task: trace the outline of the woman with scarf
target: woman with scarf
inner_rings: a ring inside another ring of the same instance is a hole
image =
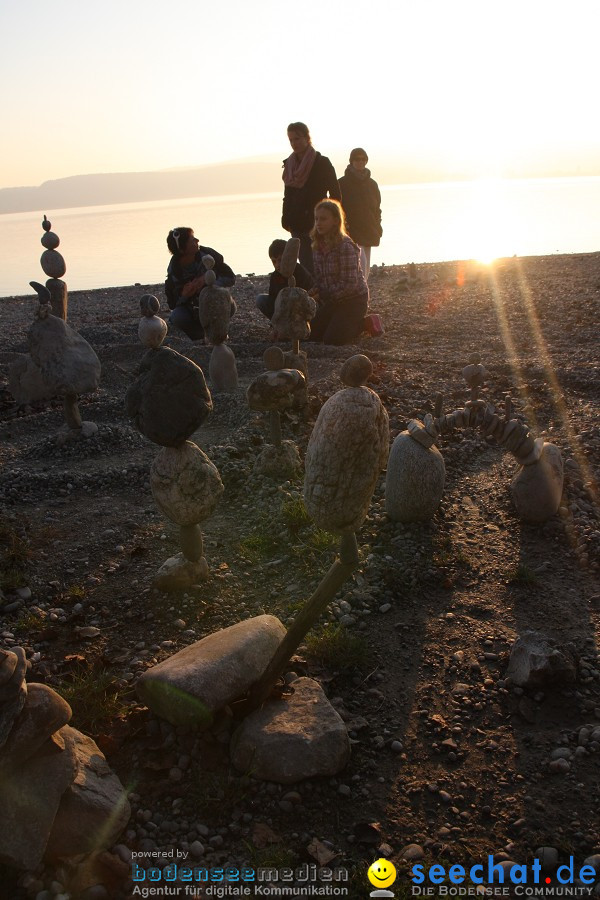
[[[317,203],[328,196],[341,201],[342,197],[335,170],[329,159],[323,156],[313,148],[308,127],[303,122],[295,122],[288,126],[287,133],[293,152],[284,162],[282,178],[285,184],[283,204],[282,227],[294,237],[300,239],[299,261],[309,272],[313,273],[313,265],[310,233],[314,223],[314,210]]]
[[[361,261],[366,281],[369,276],[371,247],[379,245],[382,234],[381,219],[381,197],[378,185],[371,177],[370,169],[366,168],[368,157],[363,148],[356,148],[351,151],[349,164],[339,182],[343,197],[343,203],[348,233],[361,249]]]
[[[316,205],[314,213],[314,227],[311,233],[315,275],[315,285],[309,292],[318,303],[317,313],[311,322],[310,340],[336,345],[348,344],[356,340],[362,333],[369,300],[369,291],[360,264],[360,249],[345,232],[343,208],[337,200],[323,200]]]

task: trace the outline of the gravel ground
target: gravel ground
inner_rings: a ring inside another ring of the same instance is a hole
[[[352,352],[368,353],[374,364],[373,386],[389,410],[392,438],[413,418],[432,411],[437,391],[444,395],[444,412],[463,406],[469,395],[460,374],[472,351],[479,352],[489,374],[481,395],[501,407],[507,397],[534,432],[560,446],[565,464],[565,488],[559,514],[541,527],[520,524],[507,490],[517,463],[494,444],[468,429],[445,436],[441,447],[448,472],[444,499],[432,522],[404,527],[386,519],[383,475],[358,538],[362,563],[293,660],[290,670],[316,678],[347,723],[353,747],[351,763],[338,777],[303,781],[291,789],[230,770],[226,752],[232,725],[226,717],[206,736],[172,728],[139,705],[132,685],[143,670],[211,631],[265,611],[289,622],[335,558],[335,543],[297,514],[302,478],[282,484],[252,475],[252,465],[266,438],[266,422],[245,404],[245,387],[261,369],[269,324],[254,309],[253,296],[266,287],[266,278],[239,278],[229,340],[237,358],[241,384],[236,395],[214,395],[214,413],[193,438],[218,466],[225,485],[223,500],[203,528],[211,578],[185,594],[161,595],[150,586],[158,566],[178,549],[177,529],[157,511],[147,479],[157,449],[126,420],[122,401],[144,351],[137,338],[139,296],[149,291],[165,302],[159,285],[72,293],[68,321],[95,347],[103,366],[100,388],[80,403],[83,418],[99,424],[96,437],[58,448],[52,439],[63,420],[60,401],[18,408],[7,390],[8,365],[23,351],[34,305],[33,297],[0,299],[4,326],[0,343],[0,542],[4,570],[0,618],[0,644],[24,646],[32,666],[27,679],[48,682],[73,703],[73,725],[94,737],[131,793],[132,818],[117,847],[99,861],[108,897],[125,898],[131,852],[185,850],[197,865],[297,866],[330,857],[353,874],[350,896],[365,897],[367,866],[380,855],[392,860],[400,873],[394,890],[402,897],[413,861],[473,863],[488,857],[526,863],[542,845],[556,851],[559,863],[600,853],[600,671],[596,652],[600,614],[600,529],[597,485],[600,465],[599,354],[600,254],[500,260],[491,268],[454,262],[419,266],[414,280],[401,267],[377,267],[371,274],[371,307],[383,316],[386,334],[342,349],[308,344],[310,393],[307,415],[284,416],[283,436],[296,441],[303,455],[320,404],[341,386],[337,372]],[[530,692],[509,685],[505,673],[515,637],[531,627],[571,648],[579,662],[577,681]],[[76,894],[77,866],[27,874],[1,873],[6,898]],[[164,342],[208,370],[209,349],[171,331]]]

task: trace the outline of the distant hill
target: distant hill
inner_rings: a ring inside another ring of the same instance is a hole
[[[0,213],[21,212],[156,200],[180,199],[199,196],[258,193],[282,190],[281,169],[272,162],[251,162],[243,161],[178,170],[80,175],[48,181],[36,187],[21,187],[0,189]]]
[[[280,158],[273,156],[238,160],[212,165],[144,172],[77,175],[49,181],[34,187],[14,187],[0,189],[0,214],[35,211],[42,212],[66,208],[149,201],[176,200],[196,197],[275,192],[283,192]],[[450,167],[434,157],[421,159],[383,154],[372,159],[373,176],[380,185],[406,184],[439,181],[469,180],[474,175],[465,167]],[[550,177],[600,174],[597,156],[581,154],[575,166],[570,160],[554,160],[551,164],[523,159],[519,165],[506,172],[507,177]],[[343,174],[346,163],[339,153],[330,156],[339,176]]]

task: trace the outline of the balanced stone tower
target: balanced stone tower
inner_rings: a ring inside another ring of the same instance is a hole
[[[162,447],[151,468],[151,486],[154,499],[163,513],[180,527],[181,552],[164,562],[155,579],[156,588],[167,591],[185,589],[208,576],[208,566],[203,554],[203,541],[200,523],[212,513],[224,489],[218,470],[198,446],[188,439],[212,411],[212,400],[201,369],[193,362],[172,349],[160,346],[168,328],[165,322],[154,314],[161,308],[158,299],[151,295],[144,295],[140,302],[142,317],[138,331],[142,343],[149,348],[141,362],[137,379],[128,389],[125,399],[126,412],[133,419],[141,433]]]
[[[372,373],[372,364],[368,357],[358,354],[347,360],[341,369],[341,380],[347,386],[329,398],[321,409],[309,441],[305,461],[304,501],[308,512],[319,527],[340,536],[340,554],[304,607],[300,610],[264,674],[250,693],[250,706],[257,707],[266,699],[290,657],[344,582],[359,564],[358,549],[355,534],[366,517],[377,480],[387,461],[389,449],[389,418],[381,400],[366,384]]]
[[[30,353],[22,355],[10,366],[9,389],[18,403],[31,403],[58,395],[62,396],[66,426],[58,433],[56,440],[59,445],[76,438],[89,437],[97,432],[98,427],[95,423],[82,420],[78,405],[78,395],[94,391],[99,384],[101,371],[100,361],[90,344],[60,317],[51,313],[51,294],[49,288],[37,282],[29,282],[39,296],[34,321],[28,332],[27,339]]]
[[[299,369],[307,378],[307,358],[305,353],[300,350],[300,340],[306,340],[310,334],[310,321],[316,313],[316,302],[304,289],[297,287],[293,273],[297,262],[300,240],[292,237],[287,243],[280,264],[280,273],[288,279],[288,286],[281,290],[276,299],[272,323],[279,338],[292,340],[292,350],[285,354],[285,365],[290,368]]]
[[[65,261],[61,253],[56,249],[60,243],[60,238],[51,230],[51,223],[44,214],[42,225],[44,233],[40,241],[45,248],[40,259],[40,263],[45,274],[49,276],[46,284],[51,296],[50,301],[53,315],[66,321],[68,300],[67,285],[62,279],[66,271]]]
[[[208,254],[201,258],[206,268],[205,285],[199,296],[199,318],[208,342],[213,348],[209,363],[209,374],[213,391],[234,392],[238,385],[238,376],[235,357],[231,349],[226,343],[230,319],[236,311],[236,304],[227,288],[216,286],[216,275],[214,271],[215,259]]]
[[[262,450],[254,463],[254,473],[289,478],[300,468],[301,462],[297,447],[289,440],[283,441],[281,431],[281,411],[294,407],[298,396],[305,398],[306,384],[304,373],[296,369],[285,368],[284,352],[278,347],[270,347],[262,355],[268,371],[257,376],[248,387],[246,395],[248,404],[251,409],[269,413],[271,443]]]

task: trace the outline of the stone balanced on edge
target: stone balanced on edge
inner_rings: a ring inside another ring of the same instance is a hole
[[[307,358],[305,353],[300,350],[300,340],[306,340],[310,334],[310,321],[316,313],[316,302],[305,290],[296,286],[293,273],[296,266],[300,242],[296,237],[287,241],[280,265],[280,273],[288,279],[288,286],[281,290],[276,299],[272,323],[279,339],[292,339],[292,350],[285,353],[285,367],[300,370],[307,378]]]
[[[209,363],[209,375],[213,391],[234,392],[238,385],[238,376],[235,358],[232,350],[226,343],[230,319],[236,311],[236,304],[227,288],[216,286],[216,275],[214,271],[214,258],[208,254],[201,258],[206,268],[205,285],[199,296],[199,318],[208,342],[213,348]]]
[[[153,295],[144,295],[140,302],[142,317],[138,331],[142,344],[150,348],[141,361],[138,376],[127,392],[125,399],[125,411],[134,421],[141,433],[162,447],[151,468],[151,488],[155,501],[163,513],[180,527],[180,545],[183,551],[162,564],[154,582],[157,588],[167,591],[185,589],[208,576],[208,566],[203,554],[203,541],[200,523],[212,513],[224,489],[218,470],[198,446],[188,439],[212,411],[212,400],[201,369],[193,362],[172,349],[160,346],[168,328],[163,320],[153,322],[161,305]]]
[[[291,477],[302,465],[297,447],[291,440],[282,441],[280,412],[294,407],[298,396],[305,397],[306,383],[304,374],[296,369],[285,368],[284,354],[280,347],[270,347],[262,355],[268,371],[257,376],[248,387],[246,395],[248,404],[251,409],[269,413],[271,444],[266,446],[257,457],[253,469],[256,474],[287,478]]]

